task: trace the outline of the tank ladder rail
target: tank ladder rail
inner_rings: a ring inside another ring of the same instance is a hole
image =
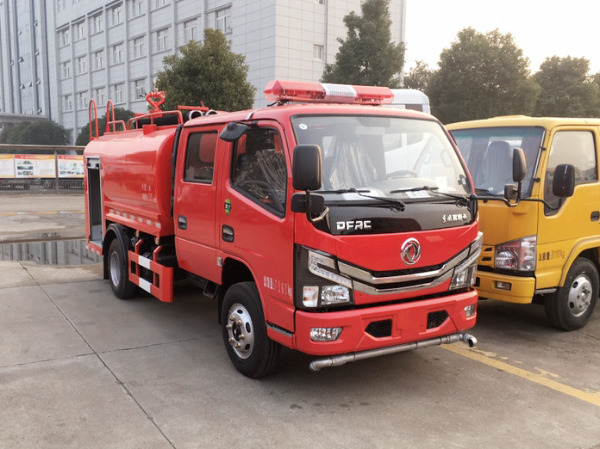
[[[122,130],[120,131],[124,131],[127,129],[124,120],[115,120],[115,109],[114,104],[112,100],[108,100],[106,108],[106,124],[105,133],[113,132],[114,133],[118,131],[116,125],[122,125]],[[110,130],[112,125],[112,131]]]
[[[89,141],[99,137],[99,129],[97,111],[97,105],[95,99],[91,99],[89,103],[88,109],[89,125],[88,124]],[[94,133],[94,128],[95,130],[95,136]],[[95,129],[94,125],[95,123]]]
[[[173,302],[173,280],[174,268],[165,266],[158,262],[158,257],[163,248],[162,246],[158,246],[153,252],[152,260],[139,254],[143,240],[139,240],[136,244],[133,251],[128,251],[129,265],[128,269],[129,273],[129,280],[147,292],[151,294],[163,302]],[[152,283],[141,276],[141,268],[151,271],[152,279]]]

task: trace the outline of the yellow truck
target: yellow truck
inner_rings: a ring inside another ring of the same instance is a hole
[[[446,126],[458,145],[471,173],[479,201],[480,227],[484,234],[483,250],[478,262],[477,281],[480,297],[516,303],[539,303],[544,305],[547,318],[554,327],[565,330],[579,329],[589,321],[597,301],[599,292],[600,248],[600,189],[598,171],[600,132],[600,119],[551,118],[508,116],[450,124]]]

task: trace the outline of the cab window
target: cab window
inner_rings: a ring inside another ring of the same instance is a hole
[[[276,130],[268,128],[251,128],[236,142],[231,172],[232,186],[241,193],[263,207],[279,216],[283,216],[285,211],[286,189],[287,174],[282,142],[280,135]]]
[[[212,183],[213,178],[214,162],[218,135],[215,130],[210,132],[205,132],[193,133],[189,135],[186,147],[186,155],[184,175],[184,181],[206,183]]]
[[[556,133],[551,146],[545,178],[545,200],[554,207],[560,205],[560,199],[556,197],[552,194],[552,182],[556,168],[559,164],[572,164],[575,168],[575,186],[579,185],[594,182],[598,180],[598,175],[596,153],[594,139],[592,132],[588,131],[561,131]],[[551,214],[556,212],[547,208],[546,215]]]

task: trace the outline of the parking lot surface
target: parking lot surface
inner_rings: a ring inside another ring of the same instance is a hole
[[[258,381],[245,378],[232,367],[224,348],[216,318],[216,302],[201,297],[193,286],[183,283],[177,285],[173,304],[166,304],[146,295],[124,301],[115,298],[99,264],[63,267],[0,260],[0,448],[233,448],[335,448],[340,447],[399,448],[600,448],[600,314],[598,310],[584,329],[567,333],[554,330],[547,325],[542,308],[484,301],[479,304],[478,323],[472,332],[479,340],[478,348],[470,349],[459,343],[363,361],[313,373],[308,368],[311,357],[284,349],[280,369],[270,377]]]

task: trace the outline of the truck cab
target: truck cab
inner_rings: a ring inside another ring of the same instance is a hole
[[[483,251],[478,263],[477,284],[481,297],[522,304],[534,302],[544,304],[547,318],[553,326],[567,331],[583,327],[591,317],[598,297],[598,279],[600,236],[600,186],[598,182],[598,144],[600,136],[600,119],[546,118],[511,116],[451,124],[447,126],[469,167],[480,202],[479,212],[484,239]],[[505,187],[516,183],[512,178],[515,149],[526,159],[526,172],[518,184],[518,197],[508,204],[505,199]]]

